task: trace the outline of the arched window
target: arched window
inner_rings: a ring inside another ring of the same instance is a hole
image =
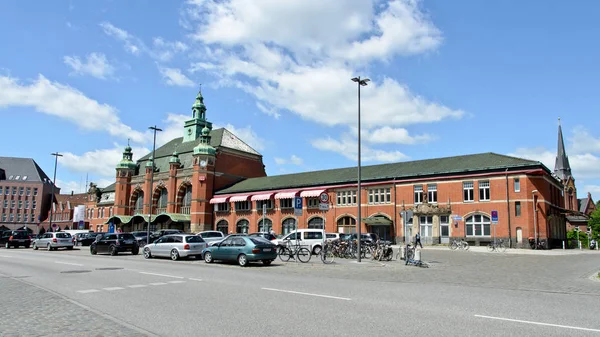
[[[286,235],[295,230],[296,230],[296,220],[293,218],[288,218],[282,221],[282,234],[285,235]]]
[[[135,204],[135,214],[142,213],[143,211],[144,198],[144,194],[143,191],[139,191],[137,194],[137,198]]]
[[[353,232],[356,228],[356,220],[350,216],[346,216],[339,219],[338,219],[337,223],[338,229],[338,233],[349,233]]]
[[[236,228],[236,233],[242,233],[247,234],[249,230],[249,221],[244,219],[243,219],[239,221],[238,222]]]
[[[229,234],[228,233],[228,222],[225,220],[221,220],[217,223],[216,230],[221,232],[225,235]]]
[[[270,219],[266,218],[264,219],[264,223],[263,225],[263,220],[261,219],[258,224],[258,231],[261,232],[270,232],[272,228],[272,222]]]
[[[491,223],[490,222],[490,218],[484,215],[477,214],[470,216],[465,219],[465,231],[467,236],[490,236],[491,234],[490,227]]]
[[[188,185],[185,190],[184,196],[183,199],[183,206],[188,207],[191,205],[192,195],[192,186],[190,185]]]
[[[166,211],[168,197],[168,193],[167,189],[163,188],[164,189],[161,189],[159,197],[157,203],[157,207],[160,212],[162,212]]]
[[[323,229],[323,219],[324,218],[316,217],[308,221],[308,228],[311,229]]]

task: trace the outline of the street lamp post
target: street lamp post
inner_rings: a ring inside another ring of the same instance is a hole
[[[534,218],[534,249],[537,249],[538,236],[537,233],[537,205],[536,198],[535,194],[539,191],[537,189],[532,191],[533,206]]]
[[[146,244],[150,244],[150,224],[152,220],[153,196],[153,184],[154,178],[155,162],[156,158],[155,157],[156,137],[156,133],[163,130],[159,128],[156,125],[148,129],[153,130],[154,134],[153,139],[152,164],[150,176],[150,189],[149,194],[150,202],[149,211],[149,215],[147,227],[147,239]]]
[[[370,79],[366,78],[362,79],[359,77],[355,77],[351,79],[351,80],[357,83],[358,91],[358,145],[357,176],[358,174],[357,183],[357,202],[358,206],[357,215],[358,220],[357,223],[357,257],[358,255],[357,262],[361,262],[361,226],[362,222],[361,215],[361,106],[360,102],[361,98],[361,86],[366,86]]]
[[[54,169],[52,186],[51,195],[50,211],[49,220],[49,229],[51,229],[52,228],[53,214],[54,203],[55,185],[56,178],[57,164],[58,157],[62,157],[63,155],[58,152],[54,152],[56,153],[51,153],[52,156],[55,156],[55,162]]]

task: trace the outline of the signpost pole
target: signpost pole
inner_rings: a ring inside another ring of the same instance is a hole
[[[262,225],[264,232],[269,232],[266,228],[265,220],[266,212],[266,204],[263,204],[262,207]]]

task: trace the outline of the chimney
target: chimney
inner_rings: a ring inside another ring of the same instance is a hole
[[[74,191],[71,191],[71,196],[75,195],[74,194]]]

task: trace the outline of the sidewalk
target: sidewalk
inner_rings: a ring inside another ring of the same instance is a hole
[[[580,250],[578,249],[564,249],[540,250],[507,248],[506,252],[502,253],[494,251],[490,252],[487,250],[487,246],[470,246],[468,251],[480,253],[499,254],[531,255],[548,255],[552,256],[567,255],[594,254],[599,254],[600,256],[600,251],[585,249]],[[453,252],[445,245],[438,245],[436,246],[423,246],[423,250],[444,250],[449,252]],[[400,245],[393,245],[392,248],[396,251],[400,249]]]

